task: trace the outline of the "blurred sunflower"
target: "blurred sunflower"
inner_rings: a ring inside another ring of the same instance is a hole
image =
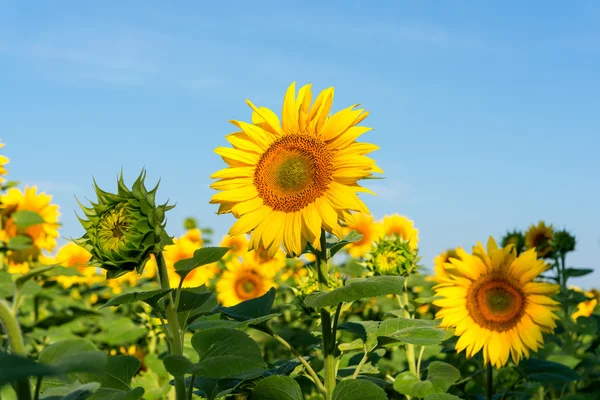
[[[489,238],[487,252],[479,242],[472,255],[459,248],[458,253],[461,259],[451,258],[450,262],[460,275],[451,275],[442,283],[434,287],[436,294],[444,298],[432,303],[442,309],[435,316],[442,319],[440,326],[455,329],[455,335],[459,337],[456,347],[458,353],[466,349],[466,356],[470,358],[482,349],[485,364],[490,363],[494,366],[500,367],[506,364],[510,355],[516,364],[524,357],[529,357],[530,350],[536,352],[543,344],[542,333],[551,333],[555,327],[558,317],[555,313],[558,303],[549,297],[558,291],[558,285],[532,281],[548,268],[543,260],[538,260],[534,249],[528,250],[517,257],[513,246],[498,248],[494,238]]]
[[[77,269],[80,276],[57,276],[56,281],[64,287],[69,288],[75,284],[92,284],[101,282],[104,278],[98,272],[95,267],[89,266],[89,262],[91,258],[91,254],[84,248],[70,241],[59,249],[55,257],[41,257],[40,260],[44,265],[51,265],[55,264],[66,267]]]
[[[598,299],[592,299],[586,301],[580,302],[577,306],[577,311],[572,314],[571,316],[573,320],[577,320],[578,317],[590,317],[593,313],[595,309],[598,304]]]
[[[451,264],[448,265],[450,258],[455,258],[460,259],[456,250],[454,249],[450,249],[444,252],[443,252],[434,258],[433,276],[427,280],[432,280],[437,282],[441,282],[449,277],[447,269],[448,267],[452,270],[453,269]]]
[[[525,236],[525,244],[528,249],[535,248],[539,257],[547,257],[552,251],[551,242],[553,235],[553,229],[552,225],[547,225],[542,220],[536,225],[531,225],[528,229]]]
[[[4,222],[4,228],[0,233],[0,240],[6,241],[18,235],[24,235],[29,236],[32,240],[35,248],[38,252],[38,257],[41,250],[51,251],[57,246],[56,239],[58,236],[58,219],[60,215],[58,205],[51,204],[52,196],[42,192],[38,194],[36,186],[25,188],[24,192],[17,188],[10,188],[5,194],[0,196],[0,201],[3,205],[5,215],[7,218]],[[10,216],[12,213],[23,210],[32,211],[38,213],[43,219],[45,223],[30,226],[24,229],[19,229]]]
[[[371,129],[357,125],[369,114],[352,106],[329,116],[334,94],[333,87],[322,91],[311,106],[312,94],[311,85],[302,86],[296,98],[295,82],[287,90],[283,105],[281,124],[274,112],[264,107],[258,108],[247,99],[248,105],[253,109],[252,124],[239,121],[231,121],[241,130],[226,136],[234,148],[220,147],[214,151],[230,166],[210,176],[218,181],[210,186],[220,192],[212,196],[211,203],[220,205],[218,213],[232,213],[238,219],[228,233],[233,236],[252,232],[250,248],[255,249],[264,246],[272,256],[282,245],[287,254],[297,256],[305,249],[307,242],[320,249],[321,228],[342,238],[343,232],[340,222],[346,223],[350,218],[351,211],[368,213],[368,209],[356,193],[370,191],[358,185],[358,181],[382,170],[366,154],[378,149],[372,144],[355,142],[358,137]]]
[[[165,246],[163,253],[165,260],[170,283],[171,287],[178,287],[180,281],[180,277],[175,271],[174,265],[178,261],[185,259],[192,258],[195,251],[199,249],[201,245],[188,239],[185,235],[177,239],[175,239],[172,245]],[[208,282],[214,275],[206,274],[209,270],[212,274],[213,269],[206,266],[197,268],[184,279],[183,287],[198,286]]]
[[[419,239],[418,236],[419,231],[414,226],[414,222],[406,217],[396,214],[383,216],[383,228],[385,235],[389,236],[396,235],[409,242],[410,246],[413,250],[417,248]]]
[[[274,284],[275,269],[270,267],[269,265],[257,263],[254,257],[246,256],[241,259],[235,258],[228,262],[225,269],[217,282],[216,287],[219,301],[225,306],[233,306],[243,301],[258,297],[266,293]]]
[[[203,243],[202,234],[200,230],[196,228],[192,228],[194,229],[188,229],[182,237],[198,245],[198,246],[202,246]]]
[[[7,169],[6,171],[5,165],[9,163],[9,159],[5,156],[4,155],[0,155],[0,184],[2,184],[5,180],[4,176],[8,175],[7,174]],[[4,147],[5,145],[4,143],[0,143],[0,149]]]
[[[231,236],[225,235],[222,240],[219,246],[222,247],[230,247],[231,249],[228,254],[236,257],[241,256],[248,251],[248,238],[244,235]]]
[[[344,228],[344,235],[346,235],[353,231],[355,231],[363,236],[361,239],[346,246],[348,253],[353,257],[363,257],[372,249],[373,245],[379,241],[384,235],[382,223],[375,222],[373,216],[366,214],[353,215],[353,221]]]

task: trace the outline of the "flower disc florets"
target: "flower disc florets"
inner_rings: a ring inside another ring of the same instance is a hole
[[[107,277],[115,278],[129,271],[136,270],[141,273],[151,254],[161,251],[165,245],[174,243],[165,231],[165,213],[174,207],[167,204],[156,206],[155,201],[155,196],[158,186],[148,192],[144,184],[145,171],[142,171],[130,190],[125,186],[122,174],[119,178],[117,195],[101,190],[94,181],[94,186],[97,196],[97,203],[91,202],[91,207],[85,207],[80,204],[87,219],[79,218],[86,232],[76,243],[88,250],[92,255],[90,264],[107,270]]]
[[[366,264],[369,269],[376,275],[398,275],[407,276],[416,271],[419,259],[417,249],[411,249],[410,242],[400,237],[396,236],[392,238],[382,240],[375,246],[367,257]]]

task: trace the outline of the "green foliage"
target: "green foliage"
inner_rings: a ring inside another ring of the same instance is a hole
[[[21,210],[15,212],[11,214],[12,219],[14,223],[18,229],[25,229],[32,226],[42,224],[45,222],[42,216],[38,213],[33,211],[27,210]]]
[[[422,398],[435,393],[445,393],[460,377],[460,371],[453,366],[444,362],[434,361],[429,365],[427,377],[423,382],[411,372],[407,371],[402,373],[396,377],[394,384],[394,388],[397,392],[414,397]]]
[[[252,392],[252,399],[261,400],[303,400],[303,397],[300,385],[292,378],[285,376],[274,375],[259,381]]]
[[[335,388],[333,394],[333,400],[387,400],[387,397],[383,389],[382,389],[374,383],[366,380],[346,380],[339,383]]]
[[[174,266],[176,273],[181,276],[182,282],[190,272],[196,268],[216,262],[222,259],[229,250],[229,248],[221,247],[204,247],[195,251],[193,257],[188,259],[184,259],[176,262]]]
[[[151,307],[156,308],[158,307],[158,301],[172,291],[172,289],[157,289],[144,292],[132,292],[123,294],[115,297],[111,299],[102,306],[101,305],[100,309],[111,306],[116,306],[120,305],[133,303],[138,301],[142,301],[150,305]]]

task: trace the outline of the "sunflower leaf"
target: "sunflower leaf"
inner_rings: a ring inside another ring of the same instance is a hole
[[[270,288],[268,292],[263,295],[253,299],[247,300],[231,307],[220,307],[219,311],[231,318],[238,321],[245,321],[261,317],[269,316],[276,297],[276,292],[275,288]]]
[[[347,245],[359,241],[363,235],[355,231],[352,231],[342,239],[338,241],[332,243],[328,243],[329,257],[333,257],[336,253],[343,249]]]
[[[426,380],[422,381],[413,373],[409,371],[403,372],[397,376],[393,386],[396,391],[402,394],[420,398],[425,397],[431,394],[440,393],[445,393],[460,377],[460,372],[453,366],[443,362],[435,361],[430,363]]]
[[[333,392],[333,400],[385,400],[388,398],[383,389],[382,389],[374,383],[370,381],[359,379],[354,380],[350,379],[341,382],[336,386]]]
[[[347,281],[345,286],[329,292],[320,291],[316,291],[308,295],[304,301],[307,306],[317,309],[330,306],[334,306],[340,303],[347,302],[351,302],[365,298],[369,298],[382,296],[390,294],[401,294],[403,289],[404,278],[399,276],[374,276],[374,277],[351,279]]]
[[[126,293],[115,297],[110,300],[101,307],[99,308],[102,309],[111,306],[116,306],[124,304],[127,304],[139,301],[142,301],[148,304],[154,308],[156,308],[160,299],[168,294],[173,289],[158,289],[142,292],[136,292]]]
[[[27,236],[20,235],[9,239],[8,241],[8,245],[7,246],[9,250],[18,251],[24,250],[28,249],[33,246],[33,242],[31,238]]]
[[[518,367],[519,371],[529,380],[539,382],[574,381],[582,379],[580,375],[572,369],[560,363],[539,359],[532,358],[521,361]]]
[[[54,266],[44,266],[42,267],[36,268],[21,276],[15,280],[15,284],[19,289],[28,281],[54,268]]]
[[[45,223],[43,217],[38,213],[33,211],[27,210],[22,210],[20,211],[14,212],[11,216],[14,223],[19,229],[25,229],[31,226],[37,225]]]
[[[303,400],[303,397],[300,385],[291,377],[278,375],[273,375],[259,381],[252,392],[252,398],[256,399],[271,400]]]
[[[195,251],[193,256],[194,257],[177,261],[174,265],[175,271],[180,276],[182,280],[193,270],[198,267],[213,263],[221,260],[230,249],[227,247],[204,247]]]

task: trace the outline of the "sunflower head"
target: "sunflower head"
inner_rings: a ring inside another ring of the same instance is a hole
[[[561,231],[554,232],[551,243],[551,248],[559,254],[565,254],[574,251],[576,246],[576,238],[567,231],[565,230],[559,230]]]
[[[216,284],[216,288],[219,301],[225,306],[233,306],[243,301],[252,299],[260,296],[266,293],[274,284],[273,280],[274,276],[273,269],[258,263],[252,258],[248,256],[241,258],[233,258],[226,263],[226,267]]]
[[[354,231],[361,235],[362,235],[358,241],[350,242],[345,248],[352,257],[364,257],[370,252],[375,244],[381,240],[384,235],[383,226],[380,222],[376,222],[372,216],[367,214],[359,214],[353,216],[352,221],[344,229],[344,234],[347,235]]]
[[[402,239],[399,235],[389,239],[384,239],[377,243],[373,249],[367,257],[366,266],[376,275],[398,275],[407,276],[416,271],[419,259],[416,249],[412,249],[409,241]]]
[[[419,231],[414,226],[414,222],[406,217],[396,214],[383,216],[383,228],[386,236],[399,236],[404,240],[409,242],[411,249],[417,249],[419,239],[418,236]]]
[[[505,234],[501,241],[501,246],[506,247],[510,245],[514,246],[518,256],[520,254],[525,250],[525,236],[521,231],[515,230],[514,231],[510,231]]]
[[[456,346],[457,351],[466,350],[467,357],[471,357],[480,351],[483,352],[484,362],[500,367],[506,364],[510,355],[516,364],[524,357],[529,357],[531,351],[536,351],[543,346],[542,333],[551,333],[556,326],[558,303],[550,297],[558,291],[558,285],[534,281],[547,267],[545,262],[537,258],[536,249],[530,249],[517,257],[514,247],[498,248],[494,240],[490,237],[486,251],[480,243],[470,255],[461,249],[457,249],[460,258],[451,258],[450,262],[457,272],[435,287],[436,295],[443,298],[432,303],[441,308],[436,317],[442,320],[440,326],[455,329],[455,335],[459,337]]]
[[[235,257],[239,256],[243,256],[248,250],[248,240],[245,235],[230,236],[226,235],[223,238],[219,246],[222,247],[229,247],[230,249],[228,254]],[[268,257],[267,252],[263,252],[264,256]],[[267,260],[263,260],[266,262]]]
[[[540,257],[548,257],[551,255],[552,251],[551,243],[553,235],[553,229],[552,225],[546,225],[544,221],[539,221],[538,225],[531,225],[528,229],[525,236],[525,244],[528,249],[535,248],[537,253]]]
[[[347,223],[353,212],[368,213],[368,209],[358,197],[357,192],[369,192],[357,183],[377,172],[382,172],[367,155],[379,147],[370,144],[355,142],[357,138],[371,129],[357,125],[369,115],[354,105],[330,116],[334,88],[323,90],[313,102],[311,84],[303,87],[296,93],[294,82],[288,89],[284,99],[281,120],[270,110],[247,102],[253,111],[252,122],[231,121],[239,130],[226,137],[232,147],[220,147],[215,150],[229,166],[211,176],[219,180],[210,186],[220,192],[211,198],[211,203],[219,205],[219,213],[231,213],[238,219],[228,233],[233,236],[251,233],[250,249],[265,247],[272,257],[282,245],[288,255],[300,256],[309,242],[320,251],[320,239],[323,229],[341,238],[343,234],[342,224]]]
[[[101,190],[94,181],[97,198],[97,202],[91,202],[91,207],[85,207],[81,205],[86,218],[79,218],[86,232],[76,243],[88,250],[92,256],[89,264],[106,269],[108,278],[116,278],[130,271],[136,270],[141,273],[151,254],[161,251],[165,245],[173,243],[165,230],[165,213],[174,207],[166,204],[158,206],[155,203],[155,196],[158,186],[148,192],[145,186],[145,171],[143,171],[134,183],[131,190],[124,185],[122,173],[118,180],[118,193],[114,194]]]

